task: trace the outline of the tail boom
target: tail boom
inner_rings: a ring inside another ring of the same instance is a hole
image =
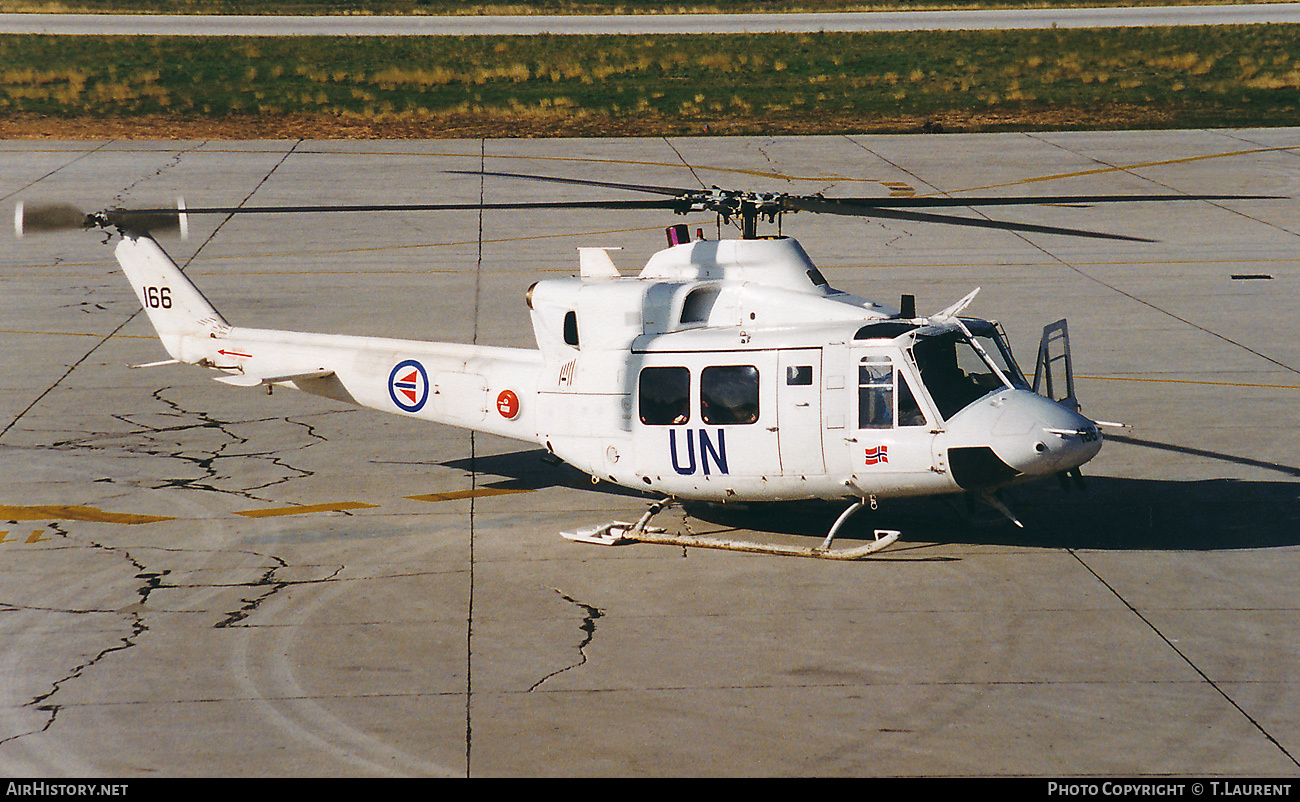
[[[539,442],[532,403],[542,366],[541,352],[524,349],[231,327],[152,237],[125,232],[114,253],[169,355],[175,360],[224,371],[216,380],[238,386],[283,386],[375,409],[498,434],[527,442]]]

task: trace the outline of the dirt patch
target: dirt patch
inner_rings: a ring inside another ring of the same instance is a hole
[[[1185,123],[1169,112],[1144,107],[1112,106],[1102,109],[1058,109],[971,114],[954,112],[924,117],[901,116],[886,118],[806,118],[738,117],[716,120],[686,120],[652,117],[618,119],[594,115],[513,118],[502,116],[451,115],[418,121],[348,119],[322,115],[233,116],[220,118],[195,118],[162,116],[53,118],[34,115],[17,115],[0,118],[0,139],[140,140],[375,139],[438,139],[695,136],[722,135],[838,135],[856,133],[946,133],[1024,130],[1105,130],[1180,127]]]

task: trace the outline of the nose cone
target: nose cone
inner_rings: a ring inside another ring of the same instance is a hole
[[[1027,390],[1006,390],[968,407],[949,422],[950,454],[959,448],[990,450],[1005,467],[1006,479],[1047,476],[1078,467],[1094,457],[1102,446],[1102,437],[1096,424],[1068,407]]]
[[[1031,392],[1017,391],[1004,405],[1002,415],[994,427],[995,451],[1005,454],[1011,465],[1026,475],[1048,475],[1076,468],[1093,458],[1101,448],[1102,438],[1097,425],[1071,408]],[[1021,435],[999,435],[999,429],[1015,430],[1024,428],[1027,423],[1028,431]]]

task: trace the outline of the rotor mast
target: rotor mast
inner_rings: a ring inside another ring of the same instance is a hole
[[[764,218],[769,222],[775,222],[780,214],[788,209],[785,193],[761,193],[745,191],[724,190],[715,186],[709,190],[682,195],[686,203],[678,211],[683,214],[698,211],[711,211],[717,214],[729,225],[733,219],[739,218],[741,225],[742,239],[758,239],[757,228],[759,219]]]

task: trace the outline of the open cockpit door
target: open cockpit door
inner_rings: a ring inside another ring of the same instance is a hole
[[[1075,391],[1067,321],[1063,319],[1044,327],[1039,348],[1033,386],[1033,391],[1078,411],[1079,407]]]

